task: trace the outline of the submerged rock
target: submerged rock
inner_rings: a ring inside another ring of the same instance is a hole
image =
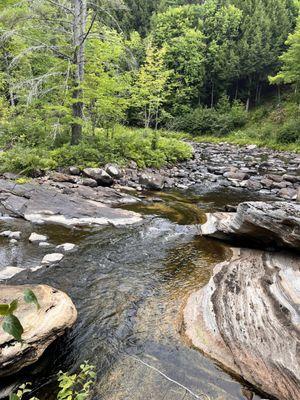
[[[300,204],[284,202],[246,202],[239,205],[236,212],[232,213],[217,212],[207,214],[207,222],[201,226],[201,233],[204,235],[224,240],[246,242],[247,245],[252,243],[259,247],[264,246],[287,247],[300,250]]]
[[[62,335],[66,329],[71,327],[75,323],[77,316],[77,312],[75,307],[70,298],[64,293],[48,286],[44,285],[36,285],[12,286],[0,285],[0,303],[8,303],[16,299],[19,301],[19,306],[15,314],[19,319],[24,329],[22,337],[23,343],[17,342],[11,336],[0,329],[0,377],[5,377],[13,374],[25,367],[37,361],[41,356],[45,350],[57,337]],[[41,307],[39,310],[32,304],[28,304],[23,301],[24,291],[27,288],[33,290],[38,300]]]
[[[297,255],[292,256],[280,253],[270,253],[257,250],[246,250],[235,249],[232,259],[216,266],[209,284],[190,296],[184,312],[184,318],[187,335],[195,346],[203,351],[228,369],[242,377],[262,391],[271,395],[280,400],[300,400],[300,361],[299,357],[300,339],[299,320],[300,288],[300,259]]]

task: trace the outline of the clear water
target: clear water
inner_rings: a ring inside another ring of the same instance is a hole
[[[150,193],[143,204],[127,207],[143,213],[146,217],[144,222],[135,226],[119,228],[110,227],[104,228],[66,229],[56,226],[37,227],[20,220],[1,221],[1,229],[20,229],[29,236],[30,232],[46,233],[53,245],[69,242],[78,244],[77,252],[67,255],[60,265],[11,279],[12,283],[45,283],[67,292],[73,300],[78,310],[78,321],[72,330],[49,347],[39,362],[15,377],[4,379],[0,382],[0,389],[16,382],[31,381],[36,394],[43,400],[54,400],[56,391],[56,373],[60,370],[76,370],[83,360],[88,360],[96,366],[98,375],[94,398],[105,400],[171,400],[195,398],[184,389],[164,377],[148,365],[155,367],[172,379],[177,381],[197,394],[205,393],[213,399],[246,399],[243,384],[229,375],[188,343],[182,325],[182,310],[189,294],[207,283],[211,275],[213,265],[226,258],[226,247],[217,242],[199,237],[196,224],[205,220],[204,212],[218,209],[226,204],[236,204],[246,197],[238,192],[219,192],[202,194],[200,190],[191,192]],[[39,265],[44,254],[52,252],[54,248],[42,249],[24,240],[16,246],[8,245],[5,239],[0,240],[0,268],[9,265],[28,267]],[[152,202],[151,198],[160,196],[161,201]],[[254,394],[254,399],[261,398]]]

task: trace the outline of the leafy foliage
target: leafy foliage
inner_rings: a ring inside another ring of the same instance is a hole
[[[0,316],[4,317],[2,324],[2,328],[5,332],[14,337],[14,339],[21,342],[22,341],[23,327],[18,318],[14,314],[17,309],[19,304],[17,298],[9,304],[0,304]],[[39,310],[40,306],[39,303],[34,293],[31,289],[26,289],[24,292],[24,301],[29,304],[34,303]]]

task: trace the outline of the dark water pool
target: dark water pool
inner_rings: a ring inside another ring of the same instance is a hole
[[[88,360],[96,366],[98,375],[94,399],[111,400],[163,400],[191,399],[195,397],[157,371],[152,366],[197,394],[205,393],[212,399],[236,400],[247,399],[243,385],[222,370],[198,351],[190,347],[183,333],[181,315],[187,296],[193,291],[206,284],[210,278],[213,265],[226,257],[227,248],[217,242],[199,237],[196,223],[203,222],[205,212],[218,209],[228,203],[234,204],[245,198],[237,192],[221,192],[204,194],[200,191],[189,192],[150,193],[143,204],[129,207],[147,215],[143,223],[132,227],[114,228],[65,229],[57,226],[37,227],[22,221],[1,221],[1,229],[21,229],[29,235],[32,231],[47,233],[53,245],[71,241],[79,246],[75,253],[68,254],[59,266],[41,270],[25,278],[12,278],[12,283],[46,283],[67,292],[73,300],[78,310],[78,320],[74,328],[63,337],[50,346],[39,362],[18,376],[0,381],[2,389],[14,382],[31,381],[37,395],[43,400],[54,400],[56,388],[56,375],[59,370],[76,370],[83,360]],[[0,239],[0,268],[9,265],[31,267],[39,264],[44,254],[52,252],[51,248],[43,249],[23,241],[15,247]],[[254,394],[254,399],[261,398]]]

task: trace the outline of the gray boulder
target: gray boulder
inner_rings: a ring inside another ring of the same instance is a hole
[[[112,177],[103,169],[99,168],[86,168],[83,170],[83,174],[87,177],[95,180],[96,182],[97,180],[98,185],[103,186],[110,186],[112,185],[114,181]]]
[[[142,173],[139,179],[139,183],[144,187],[147,189],[154,190],[159,190],[163,189],[164,185],[164,181],[165,181],[164,177],[158,174],[150,173]]]
[[[111,176],[111,177],[115,179],[119,179],[122,178],[123,174],[119,167],[115,164],[107,164],[105,167],[105,172]]]

